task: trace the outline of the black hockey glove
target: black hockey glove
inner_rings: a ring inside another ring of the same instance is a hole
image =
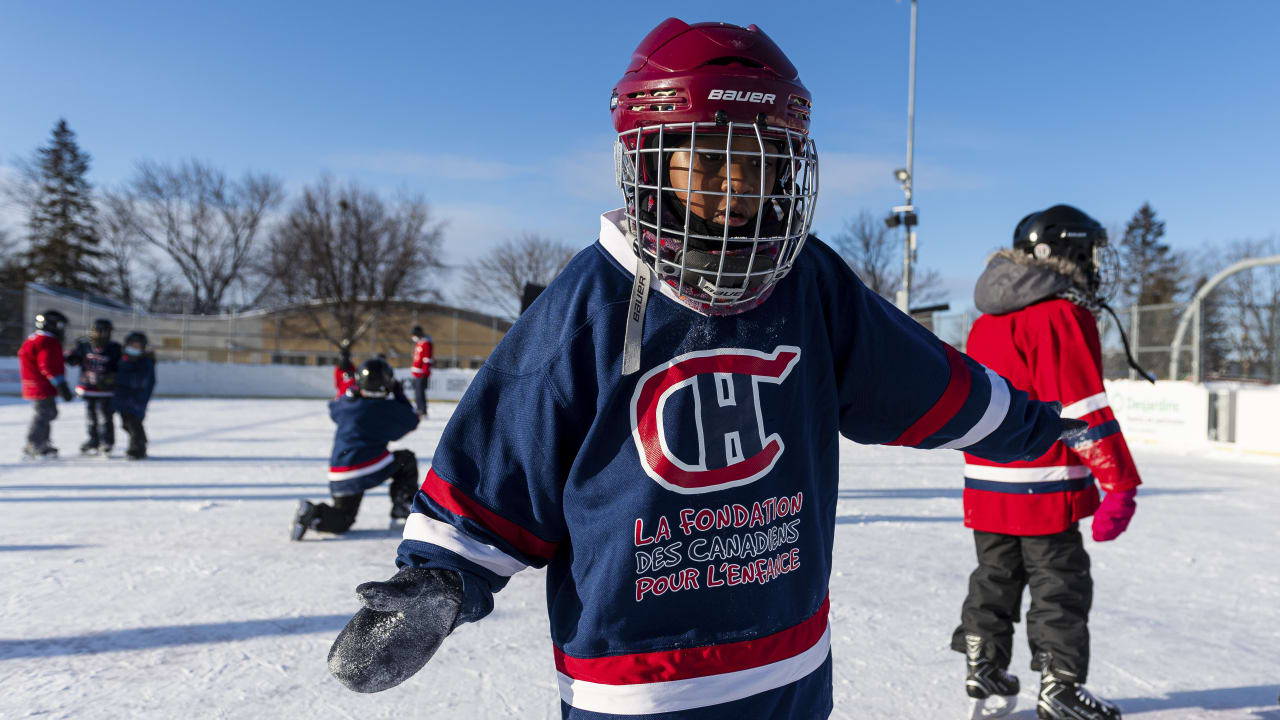
[[[412,402],[408,398],[404,389],[403,382],[397,379],[393,384],[392,388],[393,398],[398,401],[412,406]]]
[[[1084,434],[1087,430],[1089,426],[1087,422],[1083,420],[1071,418],[1060,418],[1060,431],[1059,440],[1070,441]],[[1062,402],[1053,401],[1048,403],[1055,413],[1061,415],[1063,408]]]
[[[463,595],[461,578],[455,571],[404,567],[386,582],[368,582],[357,587],[356,592],[365,607],[356,613],[332,645],[328,658],[329,671],[349,689],[358,692],[373,693],[394,687],[418,672],[428,661],[454,626],[461,607]]]
[[[1089,424],[1083,420],[1071,418],[1060,418],[1061,428],[1060,439],[1066,441],[1070,441],[1084,434],[1089,429]]]
[[[69,402],[74,399],[74,395],[68,383],[64,381],[57,384],[57,389],[58,391],[64,401]]]

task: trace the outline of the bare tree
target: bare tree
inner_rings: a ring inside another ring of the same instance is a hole
[[[20,290],[29,278],[29,274],[25,256],[17,242],[11,238],[5,230],[0,227],[0,290]]]
[[[144,241],[137,225],[138,219],[137,207],[133,197],[127,192],[105,190],[100,194],[97,218],[97,230],[103,254],[103,268],[108,276],[101,284],[112,294],[127,304],[133,305],[137,299],[139,280],[136,274],[135,265]]]
[[[519,315],[525,284],[547,285],[560,273],[576,253],[575,249],[561,242],[526,232],[519,239],[507,239],[484,255],[463,265],[464,289],[461,293],[463,299],[479,307],[492,310],[509,318],[514,318]]]
[[[130,187],[136,209],[136,227],[143,240],[165,252],[173,261],[189,286],[193,313],[213,313],[223,308],[228,291],[234,284],[244,284],[252,267],[265,216],[282,202],[283,196],[281,181],[269,175],[248,173],[239,180],[229,180],[224,172],[200,161],[190,160],[174,166],[151,162],[140,163]]]
[[[420,198],[403,198],[390,203],[353,182],[339,187],[327,176],[302,192],[272,236],[265,270],[273,282],[273,299],[303,305],[319,333],[337,347],[358,341],[393,299],[438,300],[433,276],[440,268],[441,225],[432,222],[426,202]]]
[[[1224,326],[1224,340],[1239,366],[1236,376],[1280,382],[1280,266],[1262,266],[1234,274],[1217,287],[1205,302],[1215,309],[1214,315]],[[1218,254],[1218,265],[1224,267],[1242,260],[1280,254],[1280,239],[1272,236],[1260,239],[1243,239],[1230,242]]]
[[[832,247],[841,255],[867,287],[892,302],[901,286],[903,242],[899,233],[893,232],[881,220],[864,209],[855,217],[846,221],[844,228],[832,238]],[[945,301],[948,295],[941,276],[936,270],[917,268],[912,277],[912,294],[913,306],[928,305]]]

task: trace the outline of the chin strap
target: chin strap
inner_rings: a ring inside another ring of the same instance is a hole
[[[640,359],[644,322],[649,292],[652,281],[652,271],[641,255],[637,254],[637,261],[634,273],[635,277],[628,307],[622,358],[622,376],[635,374],[640,368]]]
[[[1099,301],[1099,306],[1107,311],[1116,322],[1117,329],[1120,335],[1125,352],[1128,365],[1133,369],[1144,379],[1153,384],[1157,383],[1154,375],[1142,368],[1134,358],[1130,348],[1129,342],[1122,325],[1115,311],[1105,302]],[[1133,309],[1136,313],[1137,308]]]

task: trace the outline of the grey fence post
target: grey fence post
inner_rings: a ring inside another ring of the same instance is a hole
[[[1197,299],[1194,304],[1193,312],[1195,313],[1194,322],[1192,357],[1192,378],[1194,382],[1198,383],[1202,382],[1201,363],[1202,300]]]
[[[1136,304],[1130,306],[1130,336],[1132,340],[1134,352],[1139,362],[1141,362],[1140,316],[1141,312],[1140,306]],[[1138,380],[1137,371],[1130,367],[1128,371],[1128,376],[1130,380]]]

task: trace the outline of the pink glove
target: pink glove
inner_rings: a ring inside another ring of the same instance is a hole
[[[1092,524],[1092,534],[1095,541],[1103,542],[1113,540],[1125,531],[1136,509],[1135,495],[1136,488],[1124,491],[1107,492],[1094,516]]]

